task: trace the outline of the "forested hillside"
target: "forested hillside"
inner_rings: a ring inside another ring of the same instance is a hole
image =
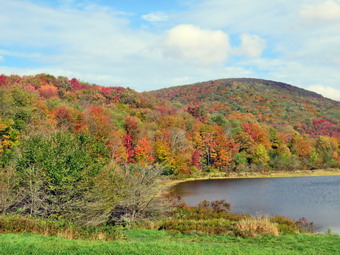
[[[280,170],[309,169],[339,167],[340,161],[339,103],[291,86],[267,82],[237,80],[221,81],[163,90],[151,93],[138,93],[128,88],[99,86],[64,77],[55,77],[44,73],[34,76],[0,75],[0,212],[12,212],[52,218],[61,217],[92,225],[117,221],[126,214],[132,220],[144,216],[150,217],[159,211],[161,204],[154,200],[155,182],[159,174],[188,176],[210,172],[233,172],[256,171],[267,172]]]
[[[168,88],[151,92],[154,96],[187,105],[191,108],[197,108],[197,115],[202,117],[209,113],[219,113],[225,116],[232,115],[236,113],[251,113],[258,121],[274,125],[291,124],[297,131],[314,135],[324,135],[339,136],[340,130],[339,124],[340,116],[340,102],[334,101],[323,97],[319,94],[283,83],[266,80],[241,78],[237,79],[224,79]]]
[[[73,165],[75,172],[89,164],[98,171],[109,162],[120,165],[133,163],[145,165],[162,164],[166,169],[166,174],[189,174],[196,171],[232,171],[284,169],[332,167],[339,165],[339,146],[340,128],[339,123],[340,103],[323,97],[317,94],[282,83],[252,79],[227,79],[165,89],[145,94],[138,93],[130,89],[119,87],[104,87],[64,77],[54,77],[50,75],[42,74],[33,76],[0,75],[0,104],[1,166],[5,168],[10,165],[17,169],[25,169],[42,163],[37,157],[47,153],[47,148],[55,148],[57,155],[61,150]],[[69,146],[74,149],[65,150],[62,146]],[[47,154],[54,154],[51,150]]]

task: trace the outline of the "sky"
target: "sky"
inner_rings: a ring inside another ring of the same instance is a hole
[[[118,86],[129,87],[138,91],[146,91],[167,87],[217,79],[245,77],[266,79],[284,82],[316,92],[330,98],[340,101],[340,0],[194,0],[65,0],[0,0],[1,11],[0,20],[0,73],[25,75],[43,73],[65,76],[105,86]]]

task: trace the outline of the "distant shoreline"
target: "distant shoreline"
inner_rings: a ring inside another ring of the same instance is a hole
[[[316,170],[305,170],[287,171],[283,171],[264,173],[252,173],[248,172],[234,173],[213,173],[209,175],[204,176],[192,177],[173,179],[168,180],[163,183],[165,189],[169,189],[180,183],[192,181],[205,180],[229,179],[250,178],[248,179],[255,178],[272,178],[293,177],[297,177],[320,176],[335,176],[340,175],[340,169],[318,169]]]

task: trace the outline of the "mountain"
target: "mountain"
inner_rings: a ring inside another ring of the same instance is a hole
[[[207,113],[220,113],[227,116],[236,112],[253,114],[259,122],[281,124],[286,123],[294,125],[298,125],[303,124],[310,125],[313,120],[318,120],[323,119],[333,123],[334,128],[339,127],[340,115],[340,102],[326,98],[316,93],[287,84],[268,80],[243,78],[235,79],[223,79],[173,87],[152,91],[150,93],[151,95],[187,106],[200,106],[201,110]]]

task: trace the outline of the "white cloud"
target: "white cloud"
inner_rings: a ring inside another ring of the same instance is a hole
[[[219,30],[208,30],[192,25],[179,25],[167,31],[166,37],[163,43],[163,52],[164,56],[187,61],[201,65],[206,65],[220,63],[224,62],[230,53],[231,52],[231,48],[228,35]]]
[[[243,56],[251,58],[256,58],[261,56],[263,51],[266,47],[266,41],[262,38],[256,35],[244,34],[241,37],[241,43],[240,47],[236,48],[234,52],[237,55]]]
[[[151,22],[155,22],[166,21],[168,20],[168,17],[166,13],[162,12],[152,12],[141,16],[142,18],[143,19]]]
[[[340,20],[340,4],[334,1],[330,0],[314,5],[306,5],[302,6],[299,12],[302,17],[310,19],[321,20]]]
[[[340,23],[336,13],[340,0],[327,1],[317,0],[282,0],[278,1],[266,0],[257,1],[241,0],[188,0],[187,10],[164,15],[172,15],[166,21],[162,13],[146,13],[145,18],[157,25],[149,26],[134,16],[110,7],[92,5],[94,1],[60,0],[61,4],[54,8],[40,0],[0,0],[0,4],[2,12],[0,16],[0,55],[5,58],[0,64],[0,73],[34,74],[42,72],[73,77],[104,85],[116,85],[127,86],[139,90],[155,89],[167,86],[228,77],[255,77],[285,82],[298,86],[308,87],[313,84],[337,88],[340,78]],[[28,64],[26,68],[17,68],[13,62],[23,60]],[[240,38],[242,43],[231,45],[228,34],[233,38]],[[332,2],[332,11],[323,11]],[[6,67],[7,55],[12,67]],[[30,61],[35,65],[29,66]],[[165,21],[155,22],[161,19]]]
[[[278,34],[282,33],[287,27],[290,22],[286,22],[292,20],[295,13],[295,8],[300,5],[299,2],[312,1],[310,0],[301,0],[297,1],[291,0],[282,0],[278,1],[268,0],[255,1],[243,0],[202,0],[189,1],[189,10],[179,14],[175,17],[180,23],[188,22],[205,27],[213,29],[227,29],[230,34],[248,33],[263,34],[271,33]]]
[[[231,77],[231,78],[236,77],[240,77],[245,78],[249,77],[254,78],[256,77],[256,74],[251,70],[241,67],[228,67],[224,68],[226,78]]]
[[[119,82],[123,85],[131,87],[141,85],[137,78],[150,73],[152,69],[151,60],[155,57],[153,53],[146,48],[160,36],[147,32],[131,28],[127,18],[117,17],[112,9],[92,5],[82,9],[61,9],[46,7],[23,1],[0,1],[3,13],[0,17],[0,54],[14,57],[18,59],[23,58],[29,61],[34,61],[40,68],[7,68],[3,65],[0,72],[24,74],[26,70],[31,73],[46,72],[57,75],[68,75],[85,80],[91,77],[89,81],[109,85]],[[144,66],[148,66],[150,70],[146,71]],[[132,81],[131,76],[137,77]]]
[[[0,55],[0,62],[4,61],[4,57]]]
[[[313,91],[322,95],[328,98],[334,99],[335,100],[340,101],[340,89],[337,89],[332,87],[316,85],[314,85],[309,87],[306,89]]]

